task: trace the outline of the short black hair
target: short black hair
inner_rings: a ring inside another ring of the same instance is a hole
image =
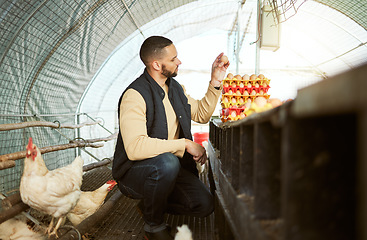
[[[170,46],[173,42],[169,39],[162,36],[151,36],[146,39],[143,43],[140,49],[140,58],[145,65],[147,65],[152,59],[152,57],[161,58],[163,53],[162,51],[165,47]]]

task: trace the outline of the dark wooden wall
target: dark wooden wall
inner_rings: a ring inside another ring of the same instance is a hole
[[[279,107],[265,112],[254,114],[240,121],[223,123],[218,119],[213,119],[210,124],[210,134],[209,155],[212,174],[212,190],[216,197],[215,223],[221,239],[271,239],[282,240],[367,239],[366,231],[364,225],[367,221],[366,201],[367,173],[367,93],[367,65],[358,68],[299,90],[296,99]]]

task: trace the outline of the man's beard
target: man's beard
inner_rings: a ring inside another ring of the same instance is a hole
[[[177,71],[171,72],[167,70],[165,65],[162,65],[162,70],[161,74],[168,78],[172,77],[176,77],[177,75]]]

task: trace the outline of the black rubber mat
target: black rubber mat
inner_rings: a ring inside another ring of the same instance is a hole
[[[108,216],[100,221],[96,226],[92,226],[88,232],[83,237],[84,240],[102,240],[106,239],[111,240],[120,239],[118,240],[139,239],[143,239],[144,232],[143,228],[144,222],[141,215],[137,210],[136,206],[139,201],[122,196]],[[166,215],[166,221],[172,228],[172,234],[176,233],[176,227],[185,224],[187,224],[193,233],[193,240],[215,240],[214,225],[214,216],[213,214],[205,218],[198,218],[186,216],[170,215]],[[92,170],[85,174],[83,179],[82,190],[93,190],[112,178],[110,169],[106,167],[100,167],[100,168]],[[204,182],[207,183],[206,174],[202,174],[201,177]],[[119,191],[116,186],[115,189],[107,196],[107,200],[115,191]]]

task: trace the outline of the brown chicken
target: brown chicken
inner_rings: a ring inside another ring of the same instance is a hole
[[[20,189],[20,193],[22,201],[38,211],[51,215],[52,219],[47,231],[49,235],[57,235],[57,231],[69,211],[74,208],[80,196],[81,192],[80,188],[82,181],[83,169],[83,161],[81,157],[77,156],[72,163],[64,167],[49,171],[46,167],[40,151],[37,146],[33,144],[31,137],[26,148],[27,150],[26,157],[24,161],[24,167],[23,174],[21,178]],[[54,226],[55,217],[58,220],[55,227]]]
[[[97,211],[102,205],[109,191],[111,191],[117,183],[113,180],[109,180],[103,185],[97,189],[93,191],[82,191],[80,198],[76,205],[74,209],[69,212],[67,216],[71,223],[75,226],[81,223],[85,219]]]

